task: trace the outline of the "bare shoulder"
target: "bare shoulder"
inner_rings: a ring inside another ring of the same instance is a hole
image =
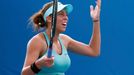
[[[68,40],[73,38],[71,38],[71,37],[65,34],[60,34],[60,38]]]
[[[33,36],[28,42],[28,47],[30,45],[34,45],[35,46],[40,44],[41,42],[42,41],[40,36],[39,35],[38,33],[37,35]]]
[[[60,34],[60,38],[61,38],[66,48],[68,48],[68,45],[72,38],[69,36],[65,34]]]
[[[42,49],[45,48],[46,44],[44,41],[45,40],[42,33],[40,33],[32,37],[29,41],[27,45],[27,49],[31,51],[34,51],[32,50],[36,51],[41,52]]]

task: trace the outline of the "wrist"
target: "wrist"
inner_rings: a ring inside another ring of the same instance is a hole
[[[33,64],[32,63],[30,67],[32,71],[36,74],[40,72],[42,70],[38,68],[35,62]]]
[[[42,65],[41,65],[40,61],[36,60],[35,63],[36,67],[39,69],[41,69]]]
[[[92,21],[94,22],[99,22],[101,20],[97,19],[95,20]]]

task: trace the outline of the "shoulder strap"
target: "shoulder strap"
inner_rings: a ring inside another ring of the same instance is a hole
[[[43,34],[46,40],[48,47],[50,44],[49,39],[47,34],[45,33],[47,32],[43,32]]]
[[[61,38],[60,37],[58,38],[62,47],[62,49],[63,53],[67,53],[67,51],[63,43]]]

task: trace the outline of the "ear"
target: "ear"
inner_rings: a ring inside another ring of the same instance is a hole
[[[47,22],[51,22],[51,16],[47,16],[46,19]]]

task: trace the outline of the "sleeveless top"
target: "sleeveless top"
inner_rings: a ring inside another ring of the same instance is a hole
[[[49,67],[43,67],[39,73],[35,75],[65,75],[65,73],[70,66],[71,64],[71,62],[66,49],[60,37],[58,39],[60,43],[62,49],[60,50],[62,50],[62,54],[59,54],[55,51],[57,50],[52,50],[52,56],[54,56],[54,65],[48,68]],[[43,33],[45,38],[48,46],[49,46],[49,45],[50,41],[49,43],[50,39],[49,41],[48,36],[44,31]],[[47,56],[48,50],[43,54]]]

